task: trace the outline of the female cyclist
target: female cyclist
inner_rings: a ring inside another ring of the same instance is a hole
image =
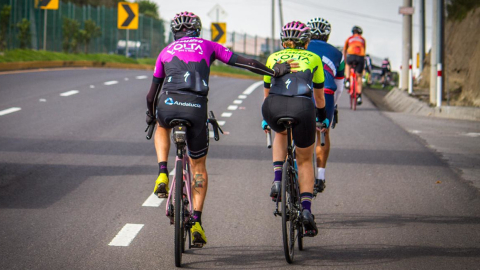
[[[324,91],[324,73],[321,58],[316,54],[306,50],[311,38],[310,28],[306,24],[296,21],[287,23],[282,29],[281,36],[282,45],[285,49],[272,54],[267,61],[267,66],[272,67],[275,63],[289,59],[294,59],[300,67],[280,78],[273,78],[267,75],[264,76],[264,102],[262,106],[262,113],[265,120],[262,124],[264,127],[268,124],[276,133],[273,145],[273,163],[275,176],[270,195],[272,198],[276,198],[281,188],[282,166],[287,153],[287,136],[284,126],[276,124],[278,119],[284,117],[292,117],[295,121],[292,126],[292,133],[296,148],[296,155],[301,201],[303,209],[302,214],[307,236],[314,236],[319,233],[311,211],[311,201],[313,196],[314,180],[314,174],[312,163],[316,131],[316,115],[322,123],[326,118]],[[315,106],[312,100],[313,96],[315,100]]]

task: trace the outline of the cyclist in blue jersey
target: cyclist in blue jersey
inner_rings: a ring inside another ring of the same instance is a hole
[[[329,129],[332,122],[336,104],[343,90],[344,82],[344,73],[345,65],[342,52],[337,49],[333,46],[327,43],[331,30],[331,26],[329,22],[322,18],[313,18],[307,24],[311,29],[312,36],[310,44],[307,49],[321,57],[323,64],[323,68],[325,76],[324,91],[326,106],[325,106],[328,122],[327,130],[325,133],[325,146],[320,146],[320,131],[317,131],[317,143],[316,147],[317,161],[317,179],[315,179],[315,187],[314,194],[321,192],[325,189],[325,171],[330,149],[330,140]]]
[[[190,158],[193,178],[192,185],[192,193],[194,211],[193,216],[195,222],[191,229],[191,236],[193,244],[207,244],[207,239],[200,221],[208,185],[208,177],[206,169],[206,159],[208,151],[209,142],[207,122],[207,98],[209,90],[209,80],[210,68],[214,60],[219,60],[229,65],[247,69],[257,74],[278,77],[291,72],[291,67],[298,67],[297,63],[291,63],[291,60],[268,67],[253,59],[249,59],[233,53],[227,48],[219,44],[199,37],[202,26],[198,16],[190,12],[181,12],[175,16],[171,22],[171,28],[175,41],[165,47],[158,56],[149,93],[147,95],[147,114],[146,121],[148,125],[156,123],[155,144],[159,166],[159,172],[153,192],[160,197],[167,197],[169,190],[167,163],[170,144],[170,134],[172,128],[169,124],[172,119],[178,118],[187,120],[192,124],[187,130],[187,140],[188,154]]]

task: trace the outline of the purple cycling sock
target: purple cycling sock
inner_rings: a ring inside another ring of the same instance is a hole
[[[300,194],[302,207],[310,212],[311,212],[311,204],[313,196],[313,194],[311,193],[305,192]]]
[[[282,161],[275,161],[274,163],[273,161],[274,173],[274,182],[281,181],[282,175],[282,169],[284,162]]]
[[[198,211],[194,210],[193,217],[193,218],[195,222],[199,222],[201,226],[202,224],[201,219],[202,211]]]
[[[159,164],[159,174],[164,173],[168,175],[167,162],[161,162],[157,163]]]

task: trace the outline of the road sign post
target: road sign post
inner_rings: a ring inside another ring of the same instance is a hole
[[[47,36],[47,27],[48,9],[50,9],[57,10],[59,5],[59,0],[36,0],[35,2],[35,6],[45,10],[44,17],[44,33],[43,46],[43,50],[45,50],[46,52]]]
[[[118,12],[117,25],[118,29],[126,29],[125,55],[127,58],[128,56],[129,29],[138,30],[138,3],[120,2],[118,4]]]

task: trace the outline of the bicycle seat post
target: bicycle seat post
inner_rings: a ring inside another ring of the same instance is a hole
[[[191,123],[189,121],[181,119],[174,119],[170,121],[169,125],[173,127],[172,138],[177,147],[177,155],[179,158],[183,158],[184,150],[186,145],[186,141],[187,127],[191,127]]]

